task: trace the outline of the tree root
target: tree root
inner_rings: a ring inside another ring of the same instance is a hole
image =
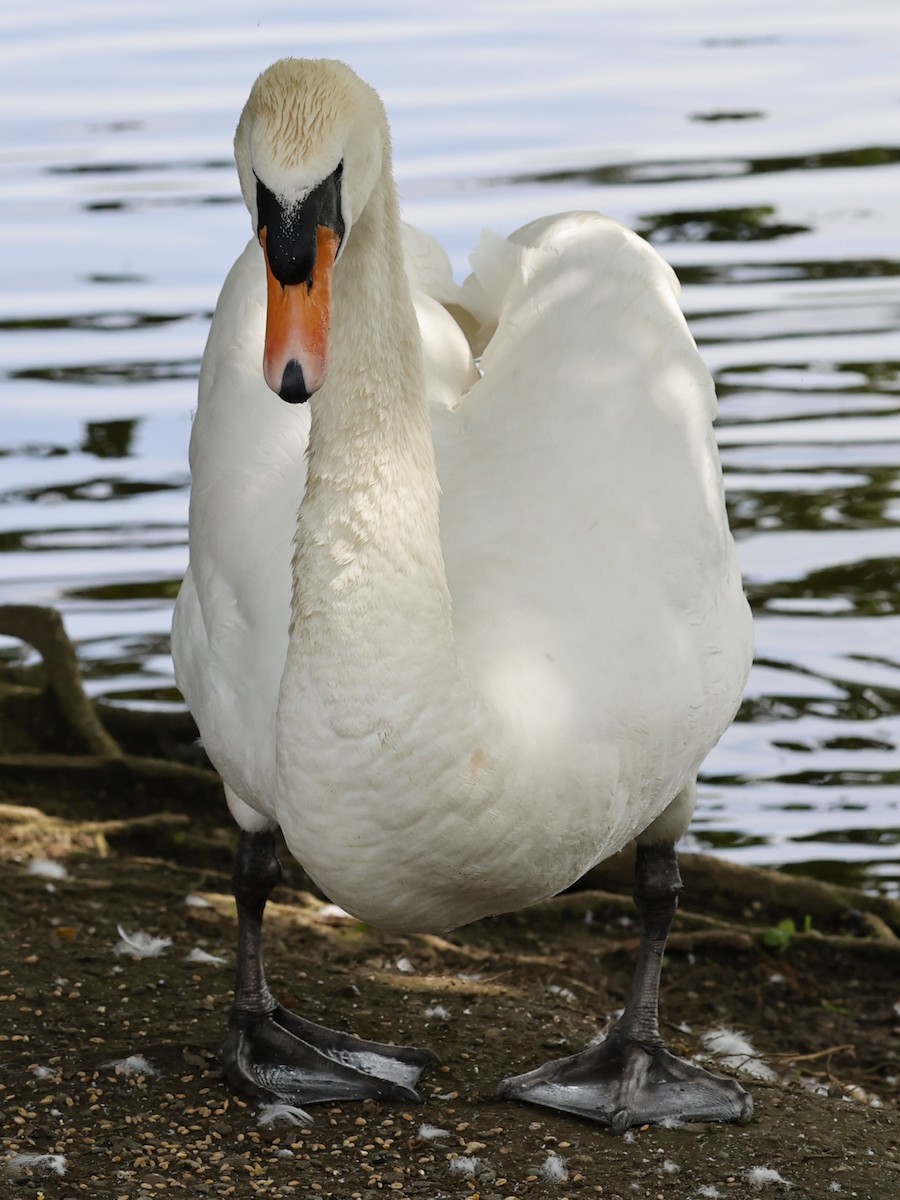
[[[809,878],[784,874],[775,870],[737,865],[708,855],[683,853],[678,856],[684,886],[683,901],[693,907],[708,905],[712,911],[756,924],[768,921],[774,923],[791,916],[800,928],[809,916],[813,927],[891,939],[900,935],[900,901]],[[586,873],[575,887],[631,893],[634,875],[634,850],[629,848]]]
[[[123,751],[102,725],[92,703],[85,693],[74,648],[65,631],[60,615],[54,609],[28,605],[0,605],[0,634],[23,640],[36,649],[43,659],[47,683],[71,729],[92,753],[108,757],[120,757]]]
[[[75,745],[83,745],[86,753],[10,753],[0,756],[3,792],[27,795],[34,785],[52,786],[54,780],[77,781],[76,791],[87,789],[156,792],[168,789],[174,796],[190,794],[192,804],[210,802],[217,814],[221,809],[223,788],[212,770],[167,758],[127,753],[102,722],[96,707],[84,690],[75,651],[56,610],[35,606],[0,605],[0,634],[19,638],[35,648],[42,656],[47,689]],[[192,741],[196,735],[189,718],[182,714],[139,714],[150,722],[158,715],[166,734],[151,741],[170,741],[173,730]],[[38,694],[30,688],[14,688],[13,702],[34,702]],[[137,723],[131,713],[123,713],[115,721],[133,737]],[[67,794],[63,802],[71,802],[72,796]],[[36,720],[43,710],[38,707]]]

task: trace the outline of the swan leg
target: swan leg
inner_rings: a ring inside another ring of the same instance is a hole
[[[235,994],[226,1040],[219,1054],[227,1080],[236,1091],[265,1101],[302,1105],[320,1102],[377,1099],[419,1101],[414,1086],[423,1068],[438,1059],[428,1050],[372,1043],[307,1021],[282,1007],[270,992],[265,978],[262,949],[262,921],[266,902],[282,874],[272,832],[241,832],[233,881],[238,913],[238,950]]]
[[[659,1033],[658,997],[662,958],[675,912],[681,881],[673,842],[637,846],[634,898],[641,918],[641,943],[631,995],[624,1012],[604,1041],[575,1055],[550,1062],[530,1072],[503,1081],[499,1095],[581,1115],[608,1126],[616,1133],[648,1123],[702,1121],[747,1122],[753,1114],[752,1098],[736,1081],[711,1073],[669,1053]]]

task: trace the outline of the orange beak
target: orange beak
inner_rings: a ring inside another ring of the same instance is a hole
[[[340,239],[333,229],[319,225],[316,230],[317,252],[311,279],[297,284],[282,285],[274,276],[269,263],[266,228],[261,229],[260,238],[266,262],[267,282],[267,314],[263,371],[268,386],[283,399],[296,403],[304,401],[324,383],[328,366],[328,349],[331,313],[332,275]]]

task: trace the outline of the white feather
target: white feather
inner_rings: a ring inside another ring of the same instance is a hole
[[[30,861],[27,869],[28,874],[52,880],[65,880],[69,878],[69,874],[65,866],[56,860],[44,859],[35,859]]]
[[[212,954],[199,947],[195,947],[185,956],[185,962],[212,965],[218,966],[223,965],[227,962],[226,958]]]
[[[568,1171],[563,1158],[554,1151],[550,1151],[540,1168],[540,1174],[547,1181],[553,1183],[565,1183],[568,1179]]]
[[[172,940],[167,937],[158,937],[142,931],[135,931],[132,935],[125,931],[122,926],[118,924],[117,929],[121,940],[114,948],[114,952],[118,955],[126,955],[136,958],[147,958],[161,956],[172,944]]]
[[[67,1161],[66,1156],[59,1154],[35,1154],[17,1153],[8,1158],[5,1163],[6,1170],[11,1173],[23,1169],[52,1172],[61,1177],[65,1175],[67,1167]]]
[[[159,1071],[142,1055],[132,1055],[123,1059],[110,1062],[104,1065],[112,1068],[117,1074],[125,1076],[136,1076],[153,1077],[158,1075]]]
[[[787,1187],[791,1186],[780,1174],[776,1169],[767,1167],[757,1166],[749,1169],[746,1173],[746,1177],[749,1183],[755,1188],[760,1189],[771,1184],[779,1184]]]
[[[305,1110],[297,1106],[284,1103],[271,1103],[260,1105],[257,1125],[263,1128],[270,1128],[279,1122],[283,1122],[295,1126],[303,1126],[313,1124],[313,1117]]]
[[[477,1157],[471,1156],[460,1155],[451,1160],[448,1165],[451,1171],[458,1174],[473,1175],[477,1172],[481,1164],[481,1160]]]
[[[418,1137],[427,1141],[438,1140],[450,1137],[450,1131],[425,1123],[419,1126],[418,1133]]]
[[[723,1065],[752,1077],[768,1081],[777,1080],[777,1074],[768,1064],[763,1061],[759,1053],[745,1036],[729,1028],[719,1027],[704,1033],[701,1038],[705,1049]]]

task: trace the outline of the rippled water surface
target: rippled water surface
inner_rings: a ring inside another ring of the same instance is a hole
[[[56,3],[40,0],[0,14],[0,210],[0,575],[6,600],[59,605],[94,693],[138,705],[177,703],[167,649],[171,607],[186,560],[187,446],[200,354],[221,280],[250,233],[229,151],[234,125],[253,77],[276,56],[302,54],[343,57],[380,90],[390,111],[404,214],[446,244],[461,279],[468,251],[485,225],[505,232],[544,212],[583,207],[603,210],[642,231],[678,269],[691,326],[717,382],[722,403],[718,430],[734,527],[757,620],[757,659],[742,714],[705,766],[694,841],[740,861],[774,864],[900,892],[898,526],[900,519],[900,73],[900,7],[884,0],[767,2],[458,0],[453,6],[348,2],[330,9],[301,3]]]

